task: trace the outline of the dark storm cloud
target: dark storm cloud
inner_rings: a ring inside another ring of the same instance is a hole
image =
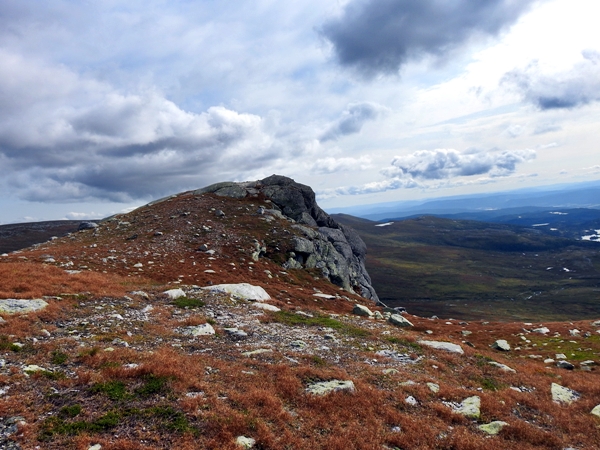
[[[533,63],[523,70],[515,70],[508,73],[503,77],[502,83],[513,87],[522,95],[525,100],[543,110],[556,109],[567,109],[582,106],[593,102],[600,101],[600,53],[595,51],[582,51],[583,61],[573,66],[571,70],[551,75],[543,74],[537,64]]]
[[[495,35],[514,23],[519,17],[534,1],[528,0],[352,0],[345,8],[341,17],[331,20],[322,26],[321,33],[332,43],[338,62],[342,65],[356,69],[365,76],[370,77],[380,73],[387,74],[397,73],[400,67],[410,59],[426,56],[443,57],[450,51],[465,43],[474,36],[484,36]]]
[[[338,120],[329,127],[321,137],[321,142],[338,139],[340,137],[360,132],[364,124],[369,121],[375,120],[381,115],[389,111],[388,109],[378,104],[367,102],[349,104],[347,109]]]

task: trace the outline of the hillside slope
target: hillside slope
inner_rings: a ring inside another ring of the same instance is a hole
[[[509,225],[447,219],[427,216],[385,224],[335,214],[336,220],[354,227],[365,241],[368,248],[366,264],[380,298],[386,304],[405,307],[416,315],[478,319],[493,318],[497,320],[579,320],[600,315],[600,248],[597,243],[550,236],[531,229]]]
[[[538,323],[471,322],[422,318],[405,313],[406,324],[396,312],[376,307],[374,302],[332,283],[319,268],[283,268],[304,232],[284,215],[256,211],[273,206],[265,196],[234,198],[207,193],[184,193],[104,222],[98,227],[73,234],[0,258],[0,299],[44,298],[46,308],[20,314],[0,313],[0,447],[10,449],[244,449],[518,449],[599,448],[598,417],[591,413],[600,402],[600,385],[595,364],[600,361],[600,322]],[[244,284],[242,292],[226,293],[222,283]],[[489,346],[504,338],[511,349],[497,350]],[[323,393],[326,382],[337,391]],[[28,304],[24,299],[9,303]]]

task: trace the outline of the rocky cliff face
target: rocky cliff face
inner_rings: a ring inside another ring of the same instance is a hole
[[[292,179],[284,176],[273,175],[262,180],[238,183],[232,182],[217,183],[194,192],[194,194],[212,193],[219,196],[235,198],[257,197],[271,203],[272,209],[261,209],[259,213],[283,217],[295,222],[294,228],[299,232],[294,239],[294,247],[284,264],[284,268],[316,268],[333,283],[350,292],[359,294],[366,298],[379,301],[364,264],[366,251],[366,245],[354,230],[338,223],[319,207],[315,199],[315,193],[310,187],[296,182]]]

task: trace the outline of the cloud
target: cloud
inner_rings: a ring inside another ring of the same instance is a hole
[[[366,122],[375,120],[380,116],[388,113],[389,109],[376,103],[366,102],[349,104],[347,109],[343,113],[341,118],[331,125],[323,134],[320,138],[321,142],[338,139],[340,137],[360,132],[363,126]]]
[[[569,109],[600,101],[600,52],[587,50],[582,52],[583,60],[575,65],[568,71],[551,74],[543,74],[538,63],[534,62],[524,69],[514,70],[505,74],[501,83],[510,86],[520,94],[524,100],[543,110],[558,109]]]
[[[311,172],[322,174],[328,174],[353,170],[363,170],[368,169],[371,165],[371,159],[366,156],[358,158],[347,157],[343,158],[338,158],[330,157],[318,159],[311,167]]]
[[[535,150],[493,151],[478,151],[474,150],[461,152],[451,149],[430,150],[418,151],[406,156],[398,156],[393,159],[390,166],[379,171],[388,179],[356,186],[346,186],[330,189],[320,190],[318,194],[320,199],[334,198],[340,195],[356,195],[378,193],[396,189],[435,188],[475,184],[485,184],[493,182],[498,178],[512,175],[516,170],[518,164],[534,159],[536,155]],[[481,176],[476,179],[466,179],[461,177],[477,176]]]
[[[438,0],[350,0],[339,17],[326,22],[320,30],[323,36],[333,44],[333,50],[340,65],[355,69],[366,77],[370,77],[380,74],[394,74],[409,60],[429,56],[443,58],[451,51],[464,44],[475,36],[494,36],[515,22],[524,13],[535,0],[489,0],[485,1],[457,0],[442,2]]]
[[[510,175],[515,171],[517,164],[536,158],[535,150],[495,151],[476,151],[460,152],[453,149],[421,150],[409,155],[394,157],[390,167],[381,172],[390,178],[403,177],[409,177],[426,180],[435,180],[486,174],[492,177],[498,177]]]
[[[368,183],[357,186],[346,186],[321,190],[317,192],[317,198],[321,200],[330,198],[334,198],[341,195],[358,195],[379,193],[391,190],[395,190],[404,188],[408,189],[420,187],[422,185],[411,179],[403,179],[395,178],[392,179]]]
[[[235,176],[241,172],[264,166],[265,162],[285,157],[285,152],[264,129],[263,119],[257,115],[237,112],[220,106],[212,107],[201,113],[186,112],[155,90],[124,94],[107,84],[83,77],[63,67],[23,58],[0,50],[0,57],[7,63],[0,66],[0,155],[7,182],[20,198],[35,201],[69,201],[96,198],[120,202],[160,195],[179,189]]]

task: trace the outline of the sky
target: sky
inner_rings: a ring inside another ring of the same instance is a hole
[[[222,181],[258,180],[275,173],[312,186],[323,208],[487,192],[600,179],[600,26],[600,2],[593,0],[303,0],[288,2],[269,0],[127,0],[2,0],[0,10],[0,223],[66,219],[93,219],[124,212],[158,198]]]

